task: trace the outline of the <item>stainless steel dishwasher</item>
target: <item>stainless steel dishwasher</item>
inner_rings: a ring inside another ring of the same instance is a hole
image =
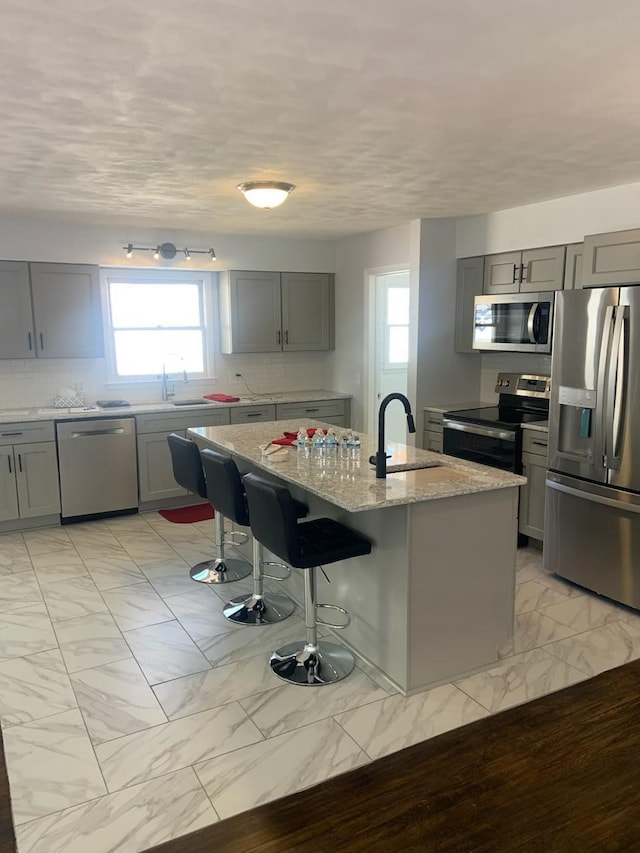
[[[63,522],[93,515],[136,510],[138,505],[137,470],[135,418],[118,418],[90,419],[60,422],[56,424],[60,478],[61,502],[61,515]]]

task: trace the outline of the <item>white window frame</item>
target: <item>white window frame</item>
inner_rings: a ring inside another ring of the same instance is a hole
[[[216,378],[214,354],[217,337],[214,307],[217,295],[217,274],[190,270],[159,270],[119,268],[107,268],[101,270],[101,289],[107,372],[107,384],[117,385],[147,382],[161,381],[161,375],[142,374],[134,376],[120,376],[117,371],[114,331],[111,314],[109,287],[111,283],[146,284],[159,284],[194,283],[199,285],[203,328],[203,372],[189,372],[189,381],[208,381]]]

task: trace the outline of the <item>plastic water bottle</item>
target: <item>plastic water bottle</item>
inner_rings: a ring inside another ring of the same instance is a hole
[[[342,433],[340,440],[340,447],[341,455],[345,456],[350,452],[351,430],[349,429]]]
[[[361,441],[358,433],[354,432],[352,435],[352,441],[351,445],[352,449],[352,452],[356,453],[360,451],[361,445]]]
[[[306,430],[301,427],[297,434],[296,444],[299,449],[306,449],[308,445],[308,436]]]
[[[334,429],[330,427],[327,432],[324,441],[325,447],[328,452],[334,453],[337,449],[338,443],[338,439]]]
[[[319,452],[323,450],[325,443],[325,439],[324,432],[320,429],[316,429],[312,439],[312,445],[313,449]]]

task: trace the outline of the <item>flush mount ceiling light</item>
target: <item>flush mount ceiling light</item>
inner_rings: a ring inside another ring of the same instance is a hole
[[[295,189],[295,185],[286,182],[270,181],[253,181],[251,182],[245,182],[237,185],[237,189],[243,193],[248,202],[257,207],[267,210],[281,205],[287,198],[290,193]]]
[[[161,258],[167,260],[175,258],[178,251],[175,245],[169,242],[165,242],[154,247],[149,247],[135,246],[131,243],[123,247],[127,258],[132,258],[134,252],[152,252],[154,259],[158,260]],[[192,254],[206,254],[210,256],[211,261],[216,261],[216,255],[213,248],[199,250],[186,248],[180,250],[184,255],[186,260],[190,262]]]

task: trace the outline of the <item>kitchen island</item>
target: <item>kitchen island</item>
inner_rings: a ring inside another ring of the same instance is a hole
[[[260,447],[288,431],[323,426],[322,422],[296,421],[194,428],[187,433],[201,448],[209,447],[231,453],[242,472],[257,471],[284,481],[295,498],[308,504],[310,516],[329,516],[361,532],[373,542],[372,554],[326,567],[329,583],[318,573],[318,600],[346,607],[353,621],[339,636],[358,656],[378,668],[402,693],[409,694],[491,666],[498,659],[497,648],[513,634],[518,487],[526,482],[524,478],[494,469],[391,442],[387,444],[389,466],[407,466],[412,469],[389,473],[386,479],[377,479],[368,459],[377,449],[374,436],[361,436],[361,450],[347,454],[292,448],[279,460],[263,455]],[[302,574],[294,570],[286,591],[298,602],[302,601]],[[439,467],[416,468],[433,463]]]

